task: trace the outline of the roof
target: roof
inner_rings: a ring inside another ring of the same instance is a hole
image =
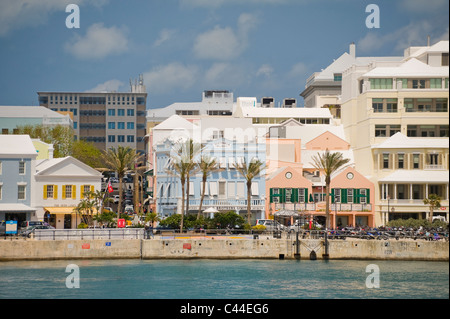
[[[174,114],[167,119],[162,122],[154,127],[153,130],[166,130],[181,129],[185,129],[192,130],[195,126],[193,123],[178,115]]]
[[[432,170],[397,170],[389,175],[379,180],[379,182],[392,182],[399,183],[403,182],[408,183],[414,182],[425,183],[434,183],[438,182],[447,183],[449,182],[449,178],[448,171]]]
[[[36,118],[36,117],[40,118],[45,117],[62,118],[66,118],[68,115],[64,115],[42,106],[8,106],[0,105],[0,117],[5,118]]]
[[[33,156],[37,157],[37,152],[35,148],[29,135],[0,135],[0,156],[2,155]]]
[[[75,171],[72,168],[70,172],[66,171],[63,174],[66,176],[85,176],[87,175],[96,177],[103,176],[100,172],[91,167],[86,164],[71,156],[66,156],[68,157],[60,158],[46,159],[39,161],[37,161],[36,166],[36,175],[44,175],[49,172],[51,168],[56,167],[62,163],[63,167],[67,168],[70,166],[75,166],[79,168],[79,169]]]
[[[3,212],[28,212],[36,211],[36,209],[31,207],[24,204],[18,203],[7,203],[3,204],[0,204],[0,211]]]
[[[372,146],[372,149],[378,149],[393,148],[397,149],[414,148],[449,148],[449,138],[412,138],[405,135],[399,132],[398,132],[381,143]]]
[[[274,108],[252,107],[242,107],[242,113],[243,117],[250,117],[273,118],[332,118],[329,108],[306,108],[302,107],[290,108]]]
[[[396,67],[376,67],[370,71],[364,74],[363,77],[394,77],[430,77],[434,76],[443,77],[449,77],[449,71],[448,67],[433,67],[420,61],[415,58],[409,60]]]

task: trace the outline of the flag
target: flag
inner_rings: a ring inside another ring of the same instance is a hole
[[[109,193],[112,193],[113,192],[113,188],[111,184],[111,182],[112,181],[108,180],[108,184],[107,188]]]

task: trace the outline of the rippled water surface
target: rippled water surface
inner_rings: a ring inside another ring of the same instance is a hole
[[[48,299],[63,298],[87,299],[89,298],[162,299],[288,299],[345,298],[358,299],[362,298],[449,299],[449,262],[397,261],[385,261],[303,260],[299,261],[289,260],[75,260],[73,261],[46,261],[0,262],[0,298],[43,298]],[[79,267],[79,288],[66,288],[66,278],[74,273],[66,272],[66,268],[70,263]],[[374,274],[366,271],[366,267],[373,264],[379,267],[379,288],[366,288],[366,278]]]

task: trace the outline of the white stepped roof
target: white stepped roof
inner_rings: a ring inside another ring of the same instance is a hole
[[[383,142],[379,144],[372,146],[372,148],[380,149],[391,148],[399,149],[412,148],[449,148],[449,138],[414,138],[408,137],[403,134],[399,132]]]
[[[433,67],[426,64],[414,58],[413,58],[397,67],[376,67],[370,71],[364,74],[363,77],[370,77],[374,78],[379,77],[432,77],[449,77],[449,67]]]

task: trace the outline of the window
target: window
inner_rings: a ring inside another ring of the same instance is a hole
[[[419,169],[420,158],[420,154],[413,154],[413,169]]]
[[[0,200],[2,200],[2,186],[0,183]]]
[[[376,125],[375,128],[375,137],[386,137],[386,125]]]
[[[118,109],[117,112],[118,116],[125,116],[125,109]]]
[[[115,122],[108,122],[108,129],[115,129]]]
[[[127,122],[127,129],[134,129],[134,122]]]
[[[81,192],[80,197],[83,197],[81,198],[88,197],[85,195],[88,195],[92,190],[93,192],[93,187],[90,186],[92,185],[82,185],[81,188]]]
[[[21,175],[25,175],[25,163],[24,161],[20,161],[19,164],[19,174]]]
[[[18,185],[18,200],[25,200],[26,198],[26,185]]]
[[[428,158],[429,160],[429,164],[432,165],[438,165],[438,154],[429,154]]]
[[[125,142],[125,136],[123,135],[119,135],[117,136],[118,140],[119,143],[124,142]]]
[[[347,203],[353,203],[354,199],[353,195],[354,191],[353,189],[347,189]]]
[[[404,154],[398,154],[397,157],[398,161],[397,162],[398,169],[403,169],[404,167]]]
[[[299,190],[298,188],[298,202],[303,203],[305,202],[305,190],[304,188],[300,188]]]
[[[337,82],[341,82],[342,80],[342,73],[335,73],[334,76],[334,81]]]
[[[65,192],[63,194],[63,199],[70,198],[74,197],[73,196],[73,192],[72,185],[65,185],[64,184],[63,189]]]
[[[199,115],[199,111],[197,110],[176,110],[176,114],[179,115]]]
[[[108,135],[108,142],[111,143],[115,143],[115,135]]]
[[[292,197],[292,188],[289,188],[285,189],[285,199],[287,203],[289,203],[293,202]]]
[[[127,109],[127,116],[134,116],[135,112],[134,113],[134,109]]]
[[[125,129],[125,122],[118,122],[117,124],[117,128],[120,129]]]
[[[218,182],[219,192],[219,197],[225,197],[226,195],[226,182],[222,181],[220,181]]]
[[[367,202],[367,189],[360,189],[360,197],[359,195],[360,203],[362,204],[366,204]]]
[[[434,79],[430,79],[430,88],[442,88],[442,79],[440,78],[432,78]]]
[[[46,185],[46,196],[44,196],[44,199],[50,198],[54,198],[54,185]]]
[[[108,109],[108,116],[115,116],[115,109]]]
[[[377,113],[383,112],[383,99],[372,99],[372,104],[373,110],[376,114]]]
[[[449,53],[442,53],[441,65],[444,66],[449,66]]]
[[[214,131],[213,132],[213,137],[211,138],[215,139],[219,139],[224,138],[224,131],[222,130],[216,130]]]
[[[334,189],[334,200],[336,203],[340,203],[341,201],[341,189]]]
[[[371,87],[371,89],[391,89],[394,87],[392,86],[393,80],[390,78],[378,78],[376,79],[370,79]]]
[[[389,153],[384,153],[383,156],[382,168],[385,169],[389,169]]]
[[[127,138],[127,142],[130,143],[134,143],[134,135],[128,135]]]

